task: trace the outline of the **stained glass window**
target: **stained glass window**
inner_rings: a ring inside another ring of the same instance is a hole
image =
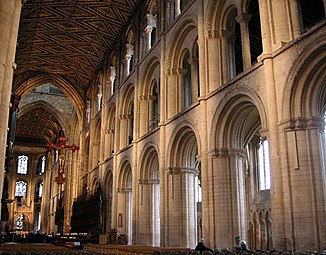
[[[24,226],[24,214],[19,214],[17,218],[16,227],[17,230],[22,230]]]
[[[18,156],[18,162],[17,173],[20,174],[27,174],[28,166],[28,156],[22,155],[20,156]]]
[[[20,180],[22,181],[17,181],[16,183],[15,196],[22,197],[22,196],[26,196],[27,192],[27,182],[25,181]]]

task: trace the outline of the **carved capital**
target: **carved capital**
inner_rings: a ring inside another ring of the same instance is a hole
[[[250,19],[251,19],[251,15],[247,13],[243,13],[239,15],[236,17],[237,22],[240,23],[249,23]]]

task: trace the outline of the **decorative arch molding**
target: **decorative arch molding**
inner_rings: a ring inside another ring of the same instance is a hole
[[[214,115],[211,128],[211,132],[208,146],[213,153],[218,148],[224,148],[228,147],[233,148],[241,148],[245,142],[249,140],[249,135],[253,135],[251,129],[254,129],[266,132],[267,130],[267,118],[266,111],[261,99],[255,91],[247,87],[242,87],[232,91],[226,91]],[[251,121],[259,118],[260,123],[257,127],[257,123]],[[240,128],[240,124],[248,126]],[[244,131],[242,133],[238,130]]]
[[[44,108],[49,112],[55,117],[59,124],[62,128],[64,133],[66,134],[69,129],[66,124],[66,122],[62,119],[61,114],[58,110],[47,102],[42,100],[38,100],[40,101],[35,101],[27,104],[22,107],[19,111],[19,116],[23,116],[26,113],[38,108]]]
[[[283,120],[295,119],[300,117],[309,118],[315,117],[323,119],[324,113],[326,106],[326,61],[325,63],[326,55],[326,37],[319,38],[314,41],[314,47],[305,47],[304,51],[298,54],[298,56],[295,60],[287,78],[283,94],[282,105],[284,105],[282,115]]]
[[[100,187],[100,182],[98,177],[96,176],[94,176],[92,181],[91,184],[91,191],[95,191],[96,189]]]
[[[166,64],[166,68],[168,69],[172,68],[175,64],[176,59],[178,56],[177,52],[179,52],[181,47],[182,43],[191,30],[192,30],[197,28],[197,21],[194,17],[190,17],[190,18],[185,19],[178,27],[175,31],[169,44],[167,59]]]
[[[110,129],[110,125],[113,118],[115,118],[116,112],[116,104],[114,103],[112,103],[108,108],[107,114],[105,122],[105,129],[106,131]]]
[[[98,118],[95,125],[95,137],[94,135],[95,139],[95,142],[100,142],[101,138],[101,118]]]
[[[82,123],[83,115],[84,103],[82,99],[78,93],[73,87],[73,86],[64,79],[61,77],[56,75],[50,74],[43,74],[36,76],[28,80],[19,86],[13,93],[21,97],[29,92],[33,89],[41,85],[48,83],[50,83],[61,89],[68,97],[71,101],[73,106],[74,106],[76,112],[80,123]]]
[[[233,17],[230,15],[234,15],[234,23],[236,23],[236,19],[235,19],[239,12],[238,11],[237,7],[234,5],[228,5],[223,11],[221,15],[220,24],[218,24],[218,27],[216,27],[220,32],[220,30],[225,31],[231,31],[230,24],[230,17]]]
[[[224,27],[226,26],[225,23],[226,24],[225,20],[226,20],[230,11],[231,10],[235,8],[238,10],[236,1],[226,2],[221,0],[215,1],[217,0],[210,0],[207,6],[207,17],[206,21],[208,34],[211,35],[218,34],[221,29],[222,29],[224,23]]]
[[[141,159],[140,162],[140,172],[139,170],[140,175],[140,179],[150,179],[152,178],[148,170],[152,168],[152,167],[155,162],[156,159],[158,163],[158,145],[152,142],[148,142],[144,147],[141,153],[139,158]]]
[[[112,170],[113,168],[112,163],[109,163],[109,164],[106,168],[103,178],[103,186],[101,186],[105,189],[106,186],[113,177],[113,170]]]
[[[139,94],[140,96],[145,95],[149,95],[150,93],[150,89],[149,89],[151,82],[151,81],[155,76],[153,74],[156,68],[160,66],[159,56],[157,55],[153,55],[152,57],[147,60],[145,65],[143,66],[145,67],[140,79],[140,85]]]
[[[201,140],[199,131],[196,126],[192,121],[186,120],[178,125],[175,129],[169,143],[168,148],[167,162],[169,162],[170,166],[181,166],[179,165],[184,159],[183,157],[179,159],[178,159],[182,150],[185,150],[182,155],[185,156],[187,152],[185,151],[188,149],[192,147],[193,146],[193,142],[196,142],[198,153],[199,154],[201,150],[200,142]],[[196,155],[199,157],[200,159],[200,155]]]

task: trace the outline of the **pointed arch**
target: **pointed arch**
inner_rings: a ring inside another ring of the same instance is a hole
[[[52,124],[56,126],[51,126],[55,131],[59,132],[61,128],[64,133],[66,133],[69,128],[67,125],[66,121],[62,118],[62,115],[57,109],[47,102],[42,100],[38,100],[27,104],[22,107],[18,113],[19,117],[23,116],[25,113],[36,110],[37,109],[42,108],[44,109],[52,115],[54,116],[60,126],[60,128],[53,123]]]
[[[19,86],[13,93],[21,97],[26,94],[33,89],[41,85],[48,83],[50,83],[54,85],[63,91],[68,97],[71,101],[76,111],[78,117],[79,123],[82,123],[83,116],[83,112],[84,104],[83,100],[79,94],[73,87],[73,86],[64,79],[61,77],[56,75],[50,74],[41,74],[30,79]]]

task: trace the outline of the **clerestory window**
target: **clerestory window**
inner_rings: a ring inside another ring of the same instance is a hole
[[[24,155],[20,155],[19,157],[18,155],[17,173],[18,174],[27,174],[28,172],[28,156]]]

